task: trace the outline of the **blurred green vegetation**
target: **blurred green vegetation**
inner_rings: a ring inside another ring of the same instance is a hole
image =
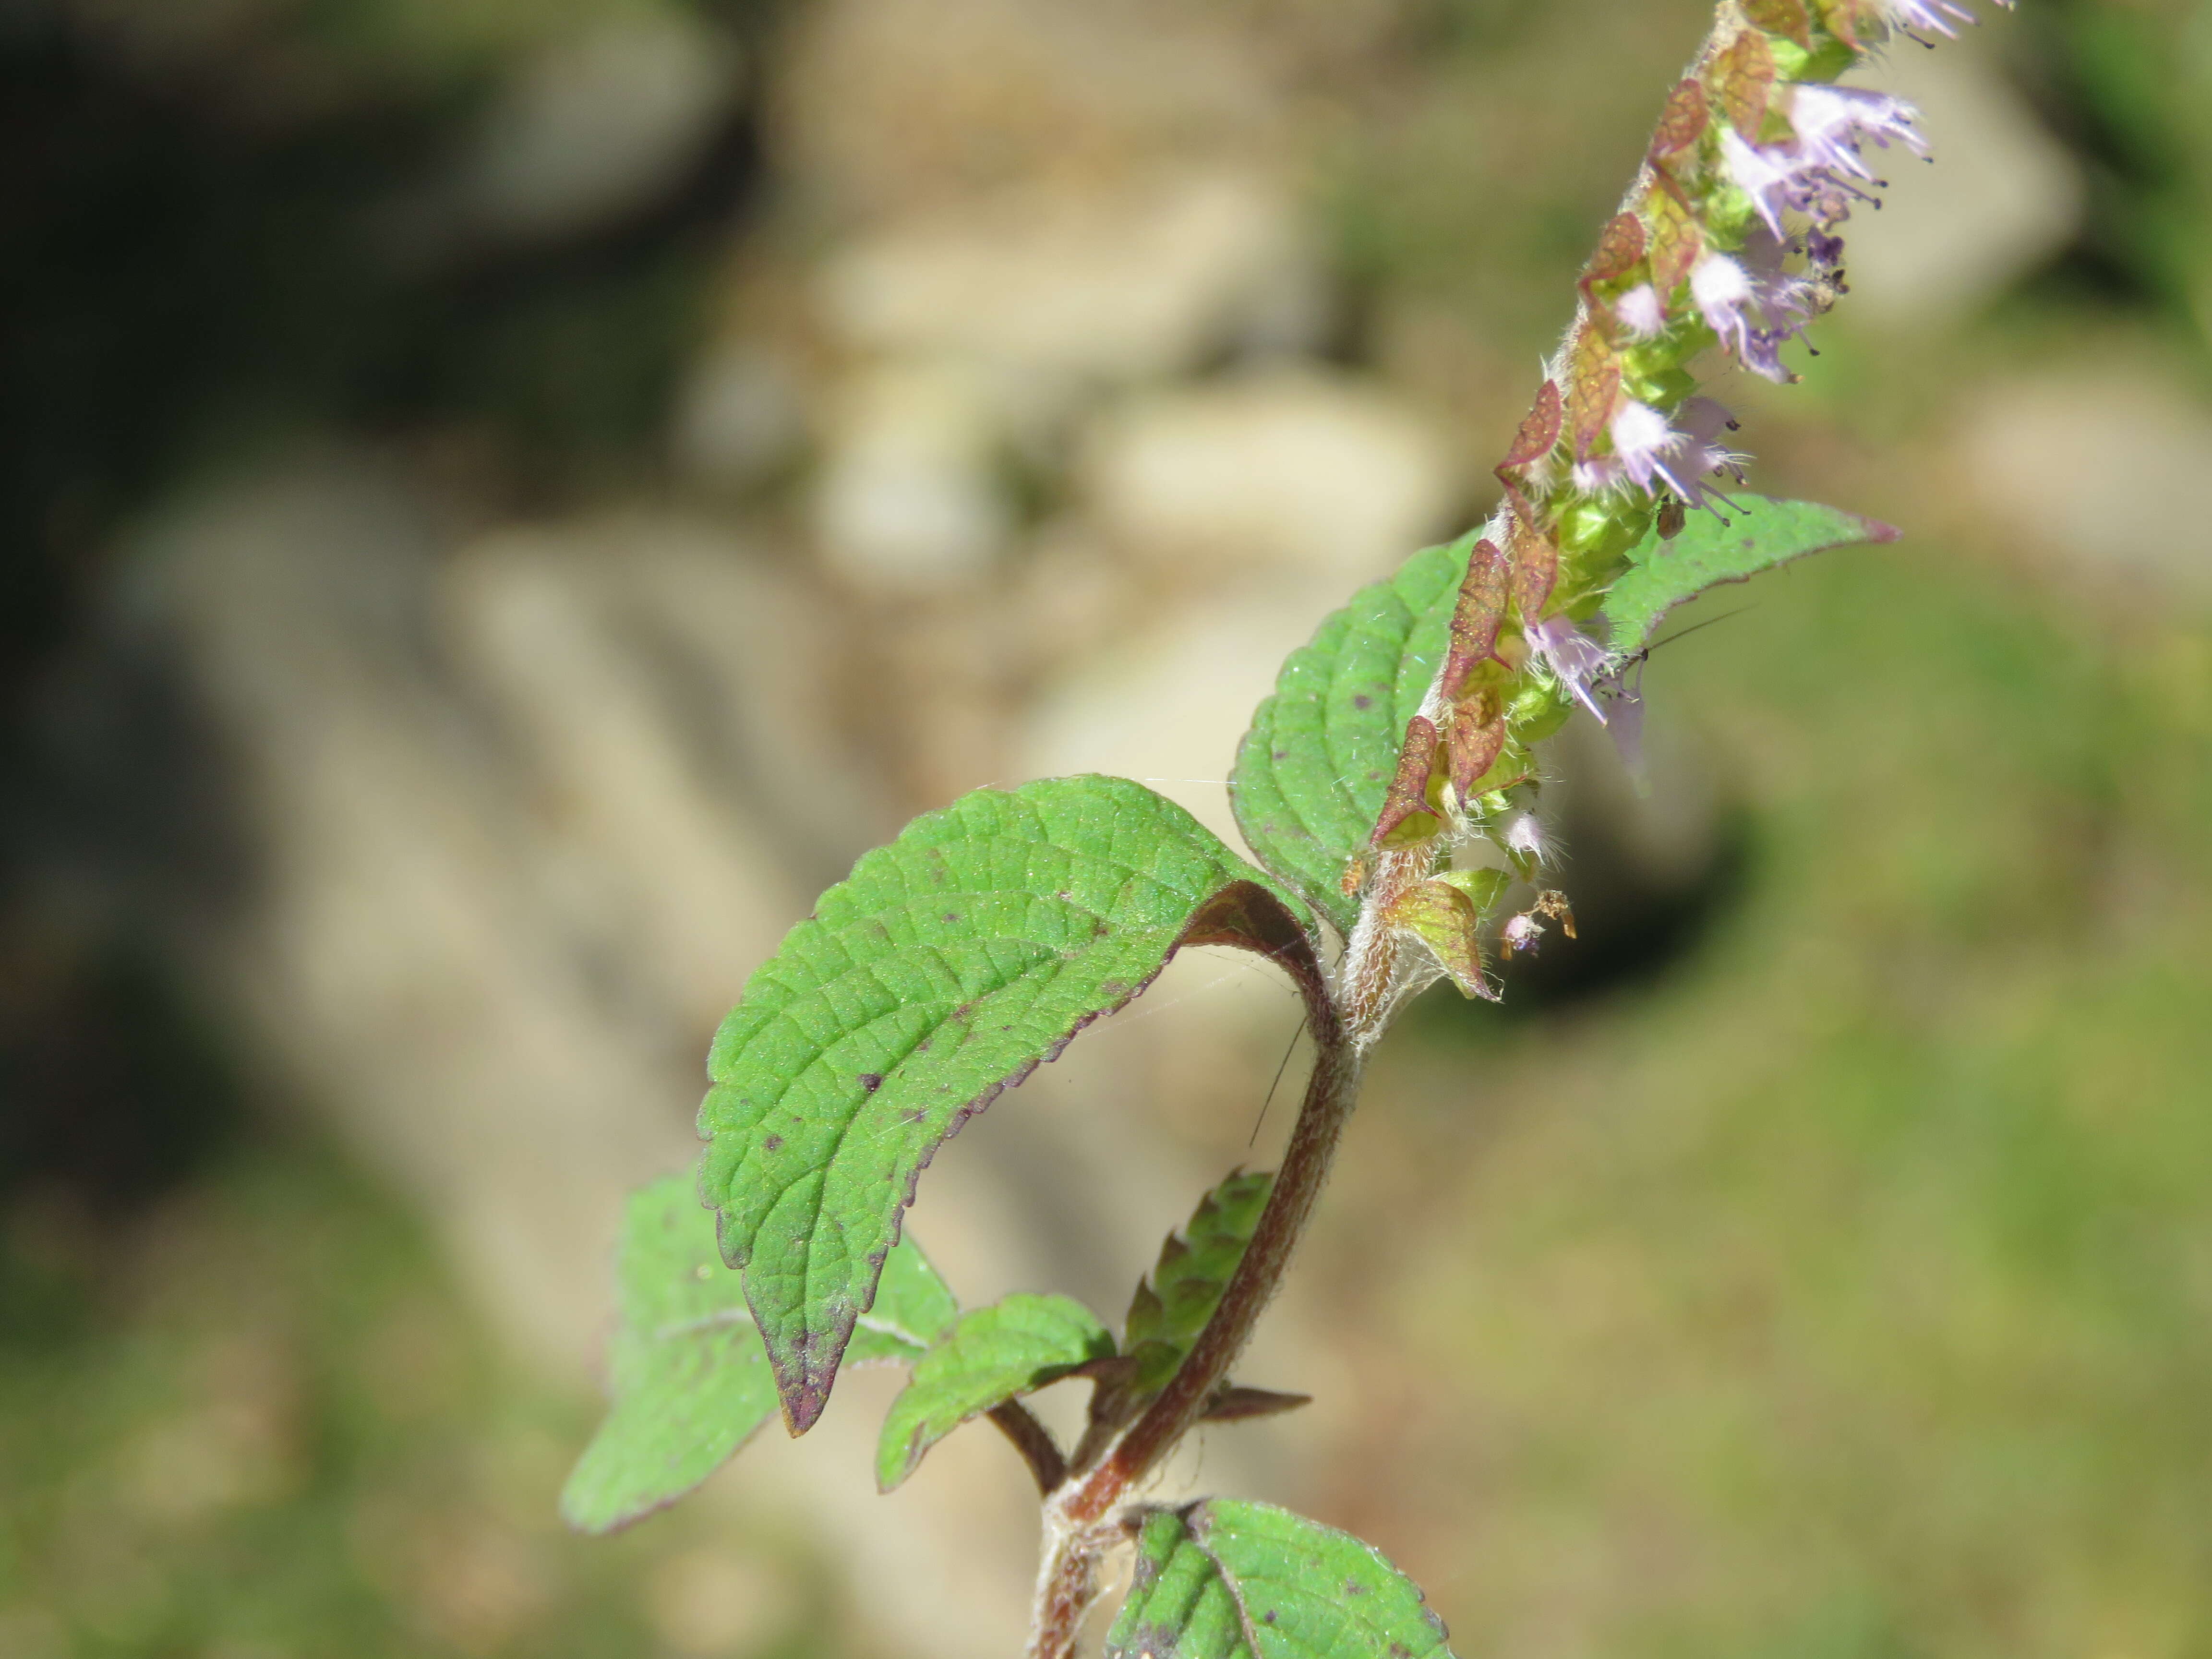
[[[2015,55],[2020,77],[2052,125],[2090,167],[2093,187],[2089,226],[2075,258],[2051,276],[2158,308],[2192,349],[2200,375],[2212,368],[2212,12],[2188,0],[2061,0],[2022,9],[2027,39]]]
[[[1740,902],[1695,957],[1644,994],[1529,1023],[1437,1005],[1389,1054],[1311,1260],[1333,1263],[1342,1306],[1370,1310],[1344,1337],[1389,1417],[1350,1439],[1340,1498],[1394,1492],[1390,1536],[1476,1650],[1802,1655],[2189,1655],[2212,1650],[2212,632],[2198,619],[2086,623],[2009,572],[1911,546],[1834,556],[1765,579],[1755,612],[1653,664],[1650,696],[1675,721],[1698,723],[1749,804],[1750,869]]]
[[[69,1656],[545,1655],[742,1650],[774,1659],[825,1652],[838,1625],[821,1565],[793,1543],[693,1511],[610,1541],[570,1535],[554,1516],[552,1500],[592,1423],[585,1403],[549,1394],[500,1362],[476,1312],[447,1284],[429,1246],[392,1206],[309,1146],[280,1140],[235,1153],[208,1177],[130,1218],[93,1215],[51,1198],[15,1206],[0,1249],[0,1653],[16,1659]]]

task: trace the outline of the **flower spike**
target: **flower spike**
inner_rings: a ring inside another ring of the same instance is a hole
[[[1698,389],[1700,362],[1717,347],[1732,363],[1778,385],[1797,380],[1783,354],[1844,294],[1843,228],[1856,209],[1881,200],[1881,152],[1929,155],[1917,110],[1896,94],[1833,78],[1893,37],[1950,37],[1972,19],[1965,0],[1722,0],[1710,36],[1668,95],[1635,179],[1577,277],[1577,313],[1497,473],[1504,499],[1471,549],[1449,633],[1353,881],[1365,883],[1361,939],[1463,840],[1485,836],[1525,880],[1535,871],[1522,817],[1540,775],[1535,746],[1579,707],[1602,725],[1641,781],[1642,656],[1610,633],[1605,608],[1631,568],[1666,559],[1691,510],[1739,511],[1723,489],[1744,477],[1729,411]],[[1505,956],[1531,948],[1548,923],[1573,931],[1565,898],[1549,892],[1498,933]],[[1431,893],[1396,914],[1425,917],[1432,933],[1456,910]],[[1391,981],[1387,965],[1368,974],[1378,1007]]]

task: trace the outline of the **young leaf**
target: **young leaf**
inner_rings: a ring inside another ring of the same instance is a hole
[[[918,1359],[909,1382],[890,1407],[879,1437],[876,1468],[880,1490],[890,1492],[908,1477],[930,1447],[966,1421],[1115,1352],[1112,1336],[1089,1310],[1066,1296],[1018,1294],[963,1316],[950,1333]]]
[[[1154,1510],[1144,1520],[1130,1592],[1105,1644],[1106,1659],[1450,1659],[1445,1630],[1420,1593],[1379,1551],[1347,1534],[1269,1505],[1213,1498],[1181,1511]]]
[[[776,1395],[764,1349],[743,1298],[740,1277],[720,1261],[712,1214],[700,1205],[696,1178],[687,1175],[665,1177],[633,1194],[626,1207],[617,1258],[620,1323],[611,1346],[612,1407],[562,1491],[560,1510],[571,1526],[601,1534],[641,1517],[689,1492],[733,1454],[776,1409]],[[915,1359],[957,1316],[952,1297],[909,1239],[888,1257],[877,1303],[847,1354],[848,1363]]]
[[[1610,648],[1617,655],[1630,655],[1649,645],[1667,611],[1722,583],[1738,581],[1802,556],[1842,546],[1895,541],[1901,532],[1876,520],[1809,502],[1745,496],[1735,498],[1743,510],[1725,522],[1710,514],[1695,514],[1674,538],[1665,541],[1653,530],[1630,555],[1630,566],[1607,592],[1603,609],[1611,626]]]
[[[1201,1422],[1237,1422],[1282,1414],[1312,1403],[1311,1395],[1256,1389],[1240,1385],[1225,1385],[1211,1399],[1201,1414]]]
[[[1089,1427],[1076,1452],[1077,1467],[1084,1467],[1168,1384],[1215,1311],[1250,1242],[1273,1187],[1271,1173],[1234,1173],[1202,1198],[1183,1233],[1165,1239],[1152,1276],[1138,1284],[1125,1323],[1122,1358],[1088,1370],[1096,1384],[1090,1404]],[[1310,1397],[1224,1384],[1201,1413],[1204,1420],[1226,1422],[1272,1414],[1310,1402]]]
[[[1325,620],[1310,644],[1291,653],[1241,745],[1229,786],[1239,830],[1265,866],[1299,891],[1342,933],[1349,933],[1358,908],[1338,884],[1347,860],[1366,845],[1389,788],[1402,738],[1447,650],[1449,625],[1476,532],[1456,541],[1419,552],[1392,577],[1359,590],[1347,606]]]
[[[1273,1176],[1267,1172],[1239,1173],[1229,1177],[1203,1197],[1182,1236],[1172,1235],[1164,1242],[1151,1280],[1140,1284],[1126,1321],[1124,1348],[1136,1364],[1131,1383],[1140,1395],[1149,1396],[1165,1385],[1212,1314],[1244,1253],[1272,1190]]]
[[[753,976],[716,1037],[699,1128],[709,1140],[701,1189],[719,1211],[724,1259],[741,1267],[791,1427],[803,1432],[819,1415],[858,1316],[866,1310],[922,1166],[963,1121],[1061,1050],[1084,1025],[1132,1000],[1184,944],[1232,944],[1272,955],[1316,995],[1322,975],[1303,906],[1231,853],[1178,805],[1128,780],[1084,776],[978,792],[911,823],[895,843],[866,854]]]

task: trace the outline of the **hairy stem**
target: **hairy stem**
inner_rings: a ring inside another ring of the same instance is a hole
[[[1324,988],[1308,990],[1309,1020],[1318,1050],[1299,1115],[1267,1206],[1216,1310],[1168,1385],[1097,1465],[1048,1498],[1045,1510],[1045,1548],[1037,1587],[1029,1659],[1068,1659],[1084,1617],[1096,1597],[1098,1563],[1114,1540],[1111,1513],[1130,1489],[1152,1471],[1195,1423],[1247,1341],[1261,1312],[1275,1291],[1324,1182],[1345,1123],[1357,1099],[1364,1044],[1355,1040]]]

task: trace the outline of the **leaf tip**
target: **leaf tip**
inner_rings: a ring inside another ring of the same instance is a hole
[[[837,1332],[808,1332],[789,1351],[777,1352],[779,1345],[770,1345],[771,1366],[787,1429],[793,1438],[811,1431],[824,1411],[844,1346],[854,1326],[848,1319]]]

